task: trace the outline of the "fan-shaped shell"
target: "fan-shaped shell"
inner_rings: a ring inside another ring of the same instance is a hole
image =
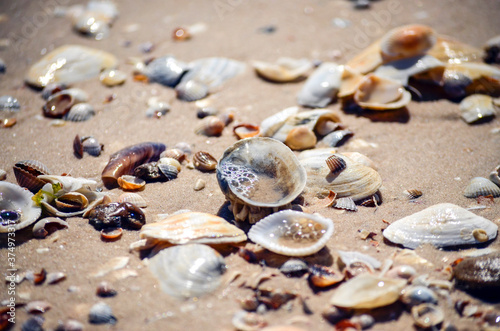
[[[480,94],[473,94],[463,99],[460,103],[459,107],[461,112],[461,116],[464,121],[468,123],[472,123],[483,120],[488,119],[495,116],[496,112],[493,104],[493,100],[491,96]]]
[[[202,296],[213,291],[219,286],[221,275],[225,272],[226,266],[223,258],[218,252],[207,246],[199,244],[186,244],[167,248],[162,250],[149,260],[149,268],[155,277],[159,280],[162,290],[166,293],[174,297],[181,299],[185,299]]]
[[[349,197],[345,197],[343,198],[339,198],[335,200],[332,206],[334,207],[334,208],[347,210],[352,211],[357,211],[358,209],[353,199]]]
[[[399,109],[409,104],[411,100],[411,94],[403,88],[400,82],[394,80],[381,77],[374,74],[369,74],[363,78],[358,86],[356,91],[354,94],[354,99],[357,104],[363,108],[366,108],[376,110],[380,110]]]
[[[24,228],[32,224],[40,217],[41,211],[39,207],[35,206],[32,200],[33,194],[27,190],[17,185],[4,181],[0,181],[0,233],[5,233],[10,232],[9,228],[13,227],[16,231]]]
[[[189,80],[191,81],[182,82],[176,86],[175,90],[178,98],[184,101],[194,101],[199,100],[206,97],[209,93],[208,86],[203,83],[199,82],[195,80]]]
[[[119,196],[118,201],[120,203],[127,202],[135,205],[140,208],[145,208],[147,207],[147,203],[145,199],[140,195],[136,193],[130,192],[125,192]]]
[[[86,121],[93,117],[95,115],[95,111],[92,105],[91,105],[87,103],[79,103],[74,105],[73,105],[69,111],[64,117],[65,120],[76,122]]]
[[[480,196],[487,196],[491,195],[495,198],[500,196],[500,187],[488,179],[481,177],[474,177],[469,183],[464,192],[464,196],[468,198],[476,198]]]
[[[497,235],[498,226],[492,222],[467,210],[453,204],[447,203],[442,203],[427,208],[397,221],[388,226],[383,232],[385,238],[394,243],[400,244],[408,248],[416,249],[421,244],[429,243],[437,247],[442,247],[475,244],[494,239]],[[486,238],[483,236],[479,237],[474,235],[475,229],[486,233]]]
[[[320,65],[310,76],[297,96],[297,101],[300,105],[310,107],[319,108],[326,107],[335,97],[341,85],[341,78],[344,67],[332,62],[325,62]]]
[[[148,78],[150,82],[156,82],[166,86],[173,87],[177,85],[187,69],[187,64],[181,61],[176,60],[173,56],[163,56],[165,57],[160,57],[152,61],[148,64],[144,70],[144,73]]]
[[[188,212],[186,213],[176,214],[165,218],[154,223],[149,223],[143,226],[140,232],[140,237],[147,239],[156,239],[157,241],[166,242],[173,244],[184,244],[189,243],[210,244],[235,243],[245,241],[247,237],[244,232],[221,217],[205,213],[195,212]]]
[[[34,193],[38,192],[44,185],[47,182],[37,177],[40,175],[49,175],[49,170],[45,165],[39,161],[35,160],[24,160],[16,163],[13,168],[14,173],[17,181],[20,186],[26,188]]]
[[[333,234],[334,230],[333,221],[316,214],[309,214],[301,212],[289,210],[283,210],[270,215],[264,218],[253,226],[248,233],[249,238],[256,243],[275,253],[290,256],[304,256],[313,254],[322,249]]]
[[[180,84],[193,80],[206,85],[210,91],[221,85],[226,81],[240,74],[244,71],[246,66],[244,63],[231,59],[219,57],[213,57],[211,58],[203,58],[189,63],[189,70],[182,78]]]
[[[276,63],[271,63],[259,61],[254,61],[253,66],[256,71],[258,75],[268,80],[276,82],[288,82],[293,81],[301,77],[306,75],[308,71],[312,68],[312,64],[309,60],[305,59],[295,59],[284,57],[277,59]]]
[[[434,46],[437,40],[436,34],[432,28],[422,25],[408,25],[395,28],[386,33],[382,38],[380,44],[380,48],[383,55],[384,56],[395,58],[396,57],[403,57],[405,58],[423,54]]]

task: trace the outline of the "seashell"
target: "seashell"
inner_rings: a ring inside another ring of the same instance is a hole
[[[145,163],[138,166],[134,169],[134,176],[142,179],[146,181],[160,180],[164,180],[165,178],[159,167],[159,162],[147,162],[149,163]]]
[[[165,56],[153,60],[146,66],[143,73],[147,76],[150,82],[154,82],[170,87],[174,87],[180,82],[181,78],[185,73],[187,69],[187,64],[181,61],[176,60],[174,56]]]
[[[484,54],[482,50],[472,46],[453,39],[449,37],[441,35],[437,37],[437,41],[435,45],[426,53],[432,56],[445,63],[452,63],[475,62],[481,62]]]
[[[100,76],[99,78],[102,84],[109,87],[120,85],[124,83],[126,79],[127,76],[125,72],[119,70],[113,69],[108,69],[104,71],[103,71]]]
[[[90,11],[86,11],[79,15],[76,20],[73,27],[76,31],[86,36],[91,37],[96,40],[100,40],[104,39],[108,37],[110,32],[110,27],[108,23],[100,18],[98,14]]]
[[[261,124],[261,128],[262,136],[272,137],[283,125],[290,116],[295,115],[299,112],[299,107],[289,107],[263,120]]]
[[[28,319],[22,324],[21,329],[22,331],[29,330],[43,330],[43,324],[45,320],[42,316],[33,316]]]
[[[412,189],[408,190],[405,190],[403,193],[409,198],[407,199],[413,200],[418,198],[422,196],[423,195],[422,191],[421,191],[417,189]]]
[[[89,202],[86,196],[81,193],[77,192],[68,192],[59,197],[55,199],[55,205],[57,209],[63,212],[71,212],[84,210],[88,206]]]
[[[61,91],[69,88],[69,86],[65,84],[61,83],[48,83],[42,90],[41,95],[44,100],[48,100],[51,96]]]
[[[189,63],[189,70],[182,78],[180,84],[186,83],[190,81],[195,81],[208,87],[208,90],[211,91],[221,85],[226,81],[242,73],[245,69],[245,64],[241,62],[225,58],[217,57],[213,57],[209,58],[203,58]]]
[[[111,203],[103,205],[99,205],[92,209],[88,214],[89,222],[96,230],[100,230],[104,228],[112,228],[119,227],[131,229],[140,229],[146,222],[146,217],[140,208],[128,202],[121,203]]]
[[[473,177],[469,183],[464,192],[464,196],[468,198],[476,198],[480,196],[487,196],[491,195],[495,198],[500,196],[500,187],[488,179],[481,177]]]
[[[51,96],[47,101],[43,107],[43,116],[50,118],[61,118],[65,117],[74,105],[88,101],[88,94],[84,91],[80,89],[76,88],[69,88],[61,91]],[[92,115],[85,115],[85,112],[91,113],[91,110],[80,110],[78,111],[74,111],[82,117],[90,116]],[[88,108],[91,107],[90,105],[84,107]],[[78,113],[83,111],[83,114]]]
[[[310,275],[309,273],[308,279],[309,283],[314,286],[322,288],[331,286],[339,283],[343,281],[345,277],[344,274],[334,269],[325,266],[317,265],[312,265],[309,269]]]
[[[344,143],[347,139],[354,135],[354,132],[350,130],[338,130],[330,133],[323,137],[322,142],[327,145],[331,147],[335,147],[340,145]]]
[[[155,277],[159,280],[162,290],[166,293],[174,297],[181,299],[195,298],[214,291],[220,284],[220,279],[226,268],[223,257],[218,252],[207,246],[199,244],[187,244],[167,248],[162,250],[149,260],[149,268]]]
[[[87,103],[80,103],[73,105],[69,111],[64,117],[65,120],[75,122],[87,121],[95,115],[95,111],[93,107],[93,106]]]
[[[56,217],[46,217],[35,223],[33,230],[33,236],[36,238],[44,238],[57,230],[61,229],[68,228],[68,223],[60,218]]]
[[[500,187],[500,166],[499,164],[490,174],[489,179],[494,183]]]
[[[345,67],[350,69],[360,74],[367,74],[375,70],[379,66],[383,63],[382,55],[381,51],[380,40],[378,40],[370,45],[353,58],[346,63]]]
[[[160,118],[165,115],[170,111],[170,104],[163,102],[157,102],[153,104],[149,106],[149,107],[146,111],[146,115],[147,117],[151,117]]]
[[[363,309],[371,309],[386,306],[393,303],[398,300],[401,291],[406,285],[406,280],[385,278],[366,273],[357,276],[351,279],[337,288],[330,301],[330,304],[340,307],[346,308]]]
[[[112,288],[111,284],[105,281],[104,281],[100,283],[99,284],[96,291],[96,295],[97,295],[100,297],[113,297],[117,295],[117,291]]]
[[[408,286],[401,291],[401,295],[400,300],[407,305],[411,307],[425,303],[437,304],[438,300],[437,296],[434,291],[433,291],[427,287],[423,286]]]
[[[404,107],[410,103],[411,99],[411,94],[403,88],[400,82],[390,79],[377,76],[374,74],[370,74],[365,76],[358,86],[356,91],[354,94],[354,100],[360,107],[375,110],[383,110],[398,109]]]
[[[300,277],[306,273],[309,272],[309,268],[306,262],[300,259],[288,259],[279,269],[280,271],[288,277]]]
[[[453,273],[457,287],[466,290],[479,290],[490,291],[494,290],[497,291],[500,287],[500,252],[494,252],[485,255],[467,258],[465,259],[453,268]]]
[[[253,137],[260,136],[261,132],[261,130],[259,126],[250,124],[248,123],[240,123],[242,124],[235,125],[233,129],[233,132],[235,136],[239,139],[249,138]]]
[[[453,63],[447,64],[439,82],[445,90],[448,88],[447,93],[450,89],[450,85],[455,89],[451,89],[456,95],[461,96],[467,94],[482,94],[494,95],[498,94],[500,90],[500,69],[494,66],[482,63],[468,62],[461,63]],[[454,81],[458,79],[458,83]]]
[[[331,172],[331,173],[336,174],[344,170],[347,166],[346,162],[342,158],[335,154],[330,156],[325,160],[327,165]]]
[[[147,142],[127,147],[111,155],[108,163],[102,173],[102,180],[105,186],[109,189],[118,186],[117,179],[123,175],[130,174],[138,166],[145,163],[153,161],[157,161],[161,153],[165,150],[166,146],[161,143]]]
[[[195,184],[194,186],[194,190],[197,191],[199,191],[205,188],[206,184],[206,182],[202,179],[198,179]]]
[[[313,148],[316,144],[317,140],[316,136],[313,131],[306,126],[296,126],[298,127],[291,128],[288,133],[284,141],[285,145],[286,145],[293,150],[301,150]]]
[[[113,315],[111,307],[106,304],[102,302],[94,304],[91,308],[88,317],[88,322],[92,324],[109,324],[113,325],[117,323],[117,318]]]
[[[270,215],[262,219],[251,228],[248,235],[251,240],[265,248],[275,253],[290,256],[304,256],[313,254],[322,249],[333,234],[334,230],[334,226],[332,221],[317,214],[309,214],[301,212],[289,210],[283,210]]]
[[[296,59],[285,57],[281,57],[275,63],[271,63],[259,61],[253,61],[252,65],[259,76],[267,80],[274,82],[290,82],[298,79],[306,75],[313,66],[310,60],[304,59]]]
[[[165,165],[169,165],[175,167],[178,172],[182,171],[181,170],[181,165],[179,161],[177,159],[173,158],[165,157],[161,157],[158,162],[158,165],[165,164]]]
[[[172,180],[177,178],[179,172],[178,167],[174,165],[158,163],[158,167],[163,176],[168,180]]]
[[[64,273],[60,272],[51,272],[53,273],[48,273],[46,277],[47,283],[48,284],[53,285],[51,284],[56,284],[66,279],[66,275]]]
[[[412,307],[411,312],[414,319],[416,325],[422,328],[428,328],[433,327],[443,322],[444,318],[444,313],[441,308],[432,304],[424,303],[419,305]]]
[[[207,152],[200,151],[196,153],[195,153],[193,157],[193,163],[196,169],[200,170],[201,171],[213,171],[216,169],[217,165],[217,159],[215,159],[212,155]]]
[[[132,204],[140,208],[145,208],[147,207],[147,203],[144,198],[140,195],[136,193],[131,192],[127,192],[122,194],[118,197],[118,202],[121,203],[127,202]]]
[[[495,63],[499,64],[500,62],[500,35],[496,35],[498,36],[493,37],[486,42],[484,48],[485,53],[484,57],[484,61],[487,63]]]
[[[203,83],[193,80],[189,80],[191,81],[182,82],[178,84],[175,88],[176,94],[178,99],[189,102],[199,100],[205,98],[209,94],[209,90],[208,86]]]
[[[488,240],[492,240],[496,237],[498,228],[495,224],[486,219],[458,206],[448,203],[442,203],[427,208],[421,211],[401,219],[388,226],[383,232],[384,237],[391,242],[403,245],[405,247],[413,249],[424,243],[429,243],[437,247],[443,247],[474,244],[485,241],[478,241],[473,234],[473,230],[480,229],[486,232]]]
[[[102,149],[103,151],[104,145],[99,143],[96,138],[95,138],[91,136],[86,136],[81,139],[83,151],[88,153],[90,155],[96,157],[100,156]]]
[[[389,31],[381,38],[380,47],[383,57],[394,58],[406,58],[424,54],[436,44],[437,38],[435,31],[427,26],[414,24],[416,25],[409,25],[398,27]]]
[[[83,147],[81,139],[77,133],[73,141],[73,148],[74,154],[77,158],[81,159],[83,156]]]
[[[337,149],[329,147],[327,148],[317,148],[309,150],[304,151],[298,154],[299,161],[300,160],[302,160],[310,158],[318,158],[323,159],[323,161],[337,152]]]
[[[353,199],[349,197],[344,197],[346,198],[340,198],[336,199],[332,207],[338,209],[342,209],[352,211],[357,211],[358,209]]]
[[[103,69],[114,68],[117,64],[117,60],[115,56],[109,53],[99,50],[79,45],[64,45],[52,51],[30,67],[25,79],[28,84],[41,88],[53,82],[58,83],[70,84],[92,78],[98,76]]]
[[[174,40],[179,41],[187,40],[191,38],[191,34],[189,33],[188,29],[180,28],[176,28],[173,32],[172,37]]]
[[[459,106],[461,113],[461,117],[465,122],[469,124],[486,120],[490,119],[495,116],[496,113],[492,97],[486,95],[478,94],[474,94],[465,98],[461,101]]]
[[[410,279],[416,275],[417,274],[416,270],[412,266],[406,265],[401,265],[396,267],[395,267],[388,271],[386,275],[388,277],[397,277],[405,279]]]
[[[146,184],[146,181],[140,178],[130,175],[121,175],[117,180],[118,185],[124,190],[132,190],[130,191],[140,190],[144,188]]]
[[[48,183],[55,184],[59,184],[63,192],[71,192],[79,190],[85,186],[98,184],[93,180],[80,177],[63,176],[51,175],[39,175],[38,178]]]
[[[232,322],[233,325],[236,330],[247,331],[256,331],[261,330],[268,325],[268,324],[262,315],[254,312],[248,312],[244,310],[239,310],[233,315]]]
[[[219,112],[219,110],[215,108],[211,107],[204,107],[197,110],[197,117],[200,119],[202,119],[208,116],[217,116]]]
[[[236,221],[242,221],[248,218],[251,224],[274,211],[291,207],[291,203],[304,189],[306,182],[306,173],[291,150],[279,141],[269,138],[254,137],[240,140],[226,149],[217,166],[217,179],[222,192],[231,203],[234,216]]]
[[[324,153],[310,154],[310,157],[299,156],[300,162],[306,170],[307,176],[307,192],[321,197],[328,195],[331,190],[337,193],[337,198],[350,197],[355,201],[359,201],[374,195],[382,185],[382,181],[380,176],[377,171],[360,163],[356,162],[341,154],[334,154],[345,161],[346,165],[345,169],[339,173],[333,174],[326,164],[325,159],[331,155],[327,149],[327,157]]]
[[[45,301],[32,301],[27,304],[25,308],[27,312],[31,314],[44,313],[52,308],[51,304]],[[22,330],[25,330],[24,326]]]
[[[0,233],[12,232],[12,228],[16,231],[24,228],[36,222],[40,216],[41,210],[39,207],[35,206],[32,200],[33,194],[19,186],[5,181],[0,181]]]
[[[191,212],[176,214],[162,219],[155,223],[150,223],[142,227],[140,234],[141,238],[151,239],[172,244],[184,244],[189,243],[210,244],[235,243],[245,241],[247,238],[244,232],[220,217],[205,213]]]
[[[183,162],[186,157],[186,153],[180,149],[176,148],[171,148],[173,149],[168,149],[161,153],[160,155],[160,159],[163,158],[171,158],[175,159],[179,162]]]
[[[123,231],[123,229],[119,227],[115,228],[105,228],[101,230],[101,239],[105,241],[114,241],[120,239],[122,235]]]
[[[4,96],[0,96],[0,119],[4,119],[11,118],[12,116],[20,111],[21,106],[18,100],[15,98],[11,96],[7,95],[2,95]]]
[[[421,55],[414,57],[406,58],[386,63],[378,67],[374,72],[375,75],[393,80],[398,81],[404,86],[408,86],[408,81],[410,77],[433,70],[444,70],[445,63],[444,63],[429,55]]]
[[[38,192],[44,185],[47,182],[37,177],[40,175],[46,175],[50,172],[44,164],[39,161],[35,160],[25,160],[15,163],[13,170],[17,181],[20,186],[26,188],[34,193]]]
[[[7,67],[6,63],[5,62],[1,57],[0,60],[0,74],[5,74]]]
[[[346,98],[352,96],[355,92],[357,87],[363,78],[365,76],[356,70],[346,65],[344,68],[341,78],[341,82],[340,87],[338,93],[338,98]]]
[[[6,179],[7,177],[7,173],[4,169],[0,169],[0,181],[2,181]]]
[[[339,257],[342,263],[347,267],[360,262],[367,265],[372,270],[376,269],[380,269],[382,265],[378,260],[368,255],[354,251],[344,251],[338,250]]]
[[[344,67],[332,62],[324,62],[314,71],[306,81],[303,87],[297,95],[297,101],[300,105],[315,108],[322,108],[327,106],[335,97],[341,86],[341,79]]]
[[[198,134],[203,135],[211,137],[212,136],[220,136],[225,126],[225,124],[219,117],[213,116],[208,116],[203,119],[197,127],[196,126],[195,133]]]

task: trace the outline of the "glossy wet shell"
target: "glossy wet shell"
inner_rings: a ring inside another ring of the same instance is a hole
[[[385,238],[394,243],[400,244],[408,248],[414,249],[423,244],[428,243],[438,247],[443,247],[474,244],[480,243],[494,239],[497,235],[498,226],[492,222],[484,218],[453,204],[447,203],[432,206],[392,223],[382,232]],[[482,230],[486,235],[486,241],[483,235],[482,237],[474,236],[474,230]]]
[[[69,111],[64,117],[65,120],[76,122],[86,121],[93,117],[95,115],[95,111],[92,105],[91,105],[87,103],[79,103],[74,105],[73,105]]]
[[[354,94],[354,99],[357,104],[363,108],[375,110],[385,110],[398,109],[404,107],[410,103],[411,99],[411,94],[403,88],[402,84],[398,81],[381,77],[374,74],[369,74],[362,79]]]
[[[35,160],[24,160],[16,163],[13,168],[14,173],[18,184],[22,187],[24,187],[34,193],[38,192],[44,185],[47,182],[37,177],[40,175],[48,175],[50,171],[48,169],[44,164],[39,161]]]
[[[177,85],[187,69],[187,64],[181,61],[176,60],[173,56],[165,56],[156,59],[150,62],[145,69],[144,73],[148,78],[150,82],[156,82],[166,86],[173,87]]]
[[[453,269],[453,274],[458,287],[468,289],[489,289],[494,288],[498,291],[500,288],[500,253],[496,252],[476,257],[466,258]]]
[[[333,221],[316,214],[309,214],[301,212],[289,210],[283,210],[270,215],[262,219],[251,228],[248,235],[251,240],[269,250],[275,253],[290,256],[305,256],[313,254],[317,252],[323,248],[333,234],[334,230]]]
[[[440,35],[437,39],[436,44],[426,53],[432,56],[443,62],[448,63],[478,62],[481,62],[483,57],[484,52],[480,49],[472,46],[453,39],[449,37]]]
[[[64,190],[57,192],[63,197],[60,202],[58,197],[56,200],[47,199],[46,195],[44,200],[40,202],[46,215],[65,218],[83,215],[102,203],[107,199],[109,199],[105,193],[91,191],[84,188],[78,188],[77,190],[64,194]],[[54,195],[51,184],[44,186],[43,190]],[[68,200],[72,199],[77,199],[77,201],[72,204],[68,204]],[[73,198],[74,195],[78,197]],[[78,202],[79,199],[82,202]]]
[[[62,118],[68,114],[72,107],[80,103],[88,101],[88,94],[84,91],[80,89],[76,88],[69,88],[61,91],[49,97],[49,98],[43,107],[43,113],[45,117],[54,118]]]
[[[500,197],[500,187],[488,179],[481,177],[474,177],[469,183],[465,189],[464,196],[468,198],[476,198],[480,196],[487,196]]]
[[[221,217],[205,213],[195,212],[187,212],[189,213],[176,214],[154,223],[150,223],[143,226],[140,233],[140,237],[144,239],[154,239],[158,241],[174,244],[184,244],[188,243],[211,244],[234,243],[245,241],[247,237],[244,232]]]
[[[318,67],[310,76],[297,96],[297,101],[300,105],[317,108],[326,107],[335,97],[340,88],[343,69],[343,66],[329,62],[325,62]]]
[[[16,231],[24,228],[36,222],[40,216],[42,208],[34,206],[32,199],[33,194],[27,190],[17,185],[4,181],[0,181],[0,233],[5,233],[9,232],[9,228],[13,227]]]
[[[395,58],[396,57],[410,57],[423,54],[434,46],[437,40],[436,34],[432,28],[422,25],[408,25],[406,26],[398,27],[387,32],[382,38],[380,44],[381,51],[384,56]]]
[[[149,260],[149,269],[158,280],[164,292],[174,297],[181,299],[185,299],[199,297],[214,291],[219,286],[221,276],[225,272],[226,266],[223,258],[218,252],[207,246],[199,244],[188,244],[167,248],[162,250]]]
[[[494,117],[496,113],[495,107],[493,104],[493,100],[491,96],[480,94],[473,94],[463,99],[460,103],[459,107],[461,112],[461,116],[464,121],[468,123],[473,123],[479,121],[488,119]]]

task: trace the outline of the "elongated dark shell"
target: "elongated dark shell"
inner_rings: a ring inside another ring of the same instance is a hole
[[[84,153],[83,146],[81,139],[77,133],[73,141],[73,148],[74,154],[77,158],[81,159],[83,156],[83,151]]]
[[[145,224],[146,220],[145,216],[141,209],[131,203],[126,202],[122,203],[111,203],[104,205],[99,205],[90,211],[89,216],[89,223],[97,229],[120,227],[131,229],[140,229]]]
[[[121,176],[127,174],[132,174],[134,169],[139,165],[152,161],[157,161],[161,153],[165,150],[166,146],[163,143],[149,142],[139,144],[127,147],[111,155],[108,163],[102,173],[102,179],[105,186],[109,189],[117,187],[117,179]]]
[[[14,173],[17,181],[20,186],[26,188],[34,193],[38,192],[43,186],[46,182],[37,178],[37,176],[42,175],[49,175],[50,173],[47,167],[39,161],[35,160],[24,160],[16,163],[13,168]]]
[[[211,171],[215,170],[218,162],[217,161],[212,155],[207,152],[199,151],[193,156],[193,163],[196,169],[203,171]]]
[[[465,289],[476,290],[481,290],[494,289],[498,292],[500,289],[500,252],[495,252],[489,254],[465,259],[456,266],[453,271],[457,287]]]

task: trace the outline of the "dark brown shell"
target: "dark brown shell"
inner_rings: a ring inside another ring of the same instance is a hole
[[[199,151],[193,156],[193,163],[196,169],[203,171],[214,171],[216,168],[218,162],[217,161],[212,155],[207,152]]]
[[[347,167],[346,162],[340,157],[336,155],[332,155],[326,159],[326,162],[331,172],[334,174],[340,173],[342,171]]]
[[[83,145],[81,139],[77,133],[73,141],[73,148],[74,154],[77,158],[81,159],[83,156]]]
[[[61,118],[68,113],[71,108],[75,103],[74,97],[70,94],[64,93],[59,94],[55,95],[48,99],[46,103],[43,107],[43,116],[50,118]]]
[[[88,215],[90,224],[98,230],[106,228],[116,228],[116,227],[132,229],[140,229],[146,222],[146,217],[140,208],[128,202],[122,203],[111,203],[103,205],[99,205],[92,209]]]
[[[42,175],[49,175],[50,171],[48,169],[44,164],[39,161],[35,160],[24,160],[16,163],[13,168],[14,173],[17,181],[20,186],[26,188],[32,192],[36,193],[45,185],[46,181],[41,180],[36,177]]]
[[[117,179],[123,175],[132,174],[134,169],[139,165],[152,161],[157,161],[161,153],[165,150],[166,146],[163,143],[149,142],[139,144],[127,147],[111,155],[108,163],[102,173],[102,179],[105,186],[109,189],[117,187]]]
[[[453,272],[457,287],[465,289],[477,290],[484,289],[482,290],[494,289],[499,292],[500,288],[500,252],[495,252],[489,254],[465,259],[456,266],[453,270]]]

